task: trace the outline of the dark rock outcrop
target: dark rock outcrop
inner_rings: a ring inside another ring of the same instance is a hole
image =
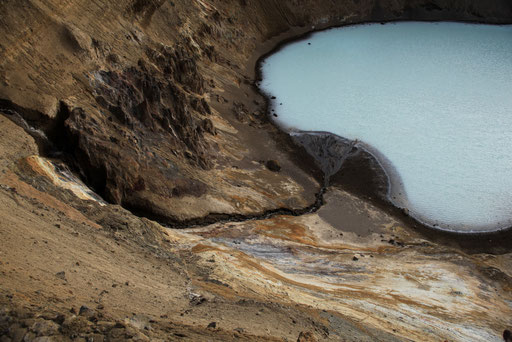
[[[130,202],[129,195],[139,191],[147,190],[169,196],[198,195],[204,193],[206,187],[199,182],[180,177],[179,172],[173,166],[177,157],[193,166],[207,171],[212,165],[212,160],[208,153],[210,148],[204,134],[216,134],[211,120],[199,118],[191,108],[195,107],[206,113],[210,110],[205,100],[196,98],[204,92],[204,81],[198,72],[194,61],[182,47],[175,50],[165,49],[159,52],[153,50],[147,51],[153,64],[140,60],[137,66],[118,71],[99,71],[91,74],[90,80],[101,117],[90,115],[82,108],[63,108],[70,113],[66,123],[67,135],[72,143],[62,147],[73,155],[83,175],[96,190],[110,201],[116,203]],[[168,152],[158,155],[151,152],[159,148],[165,148]],[[174,185],[170,188],[160,181],[170,178]]]

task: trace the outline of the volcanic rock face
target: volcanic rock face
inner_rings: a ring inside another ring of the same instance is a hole
[[[172,166],[173,160],[165,158],[166,154],[156,154],[151,151],[161,149],[186,162],[191,166],[204,170],[211,169],[212,163],[208,157],[210,145],[204,137],[205,133],[215,135],[215,130],[211,120],[205,117],[197,118],[191,113],[192,104],[198,102],[194,107],[206,114],[210,110],[208,103],[193,96],[202,95],[204,81],[197,71],[194,59],[186,57],[184,50],[179,50],[180,57],[167,51],[161,52],[147,51],[152,60],[162,66],[149,71],[143,61],[139,61],[139,65],[118,72],[112,71],[100,71],[92,75],[95,99],[105,115],[97,120],[87,116],[84,110],[77,108],[73,109],[66,125],[69,135],[75,137],[78,143],[74,150],[68,152],[73,154],[82,153],[85,157],[78,161],[85,176],[92,182],[105,182],[94,187],[114,203],[129,202],[129,193],[147,190],[167,197],[205,194],[206,186],[202,183],[179,176],[178,168]],[[167,182],[161,183],[166,179],[172,180],[175,186],[171,188]],[[89,174],[91,168],[99,170],[99,174]],[[181,87],[188,88],[193,95],[188,95]],[[120,162],[119,158],[126,159],[126,163]],[[133,163],[137,167],[125,167]],[[101,155],[101,159],[94,158]]]
[[[156,222],[136,217],[135,213],[179,226],[236,218],[240,220],[284,208],[294,214],[314,203],[324,181],[312,158],[266,120],[265,99],[255,91],[257,59],[283,41],[315,29],[344,24],[397,19],[474,20],[496,23],[512,22],[512,6],[509,1],[346,0],[192,1],[136,0],[108,1],[7,0],[0,3],[0,196],[1,233],[0,332],[6,341],[35,338],[120,340],[124,339],[247,340],[305,339],[370,341],[431,340],[493,339],[510,323],[510,246],[491,254],[472,255],[457,245],[446,247],[427,240],[410,230],[410,224],[391,216],[344,190],[344,184],[360,184],[345,178],[360,174],[356,160],[366,157],[356,153],[346,160],[347,169],[332,178],[335,187],[326,194],[327,205],[318,212],[297,217],[281,216],[248,222],[220,223],[183,232],[165,230]],[[335,143],[323,146],[315,139],[314,151],[334,156],[346,150]],[[105,200],[100,199],[73,176],[73,172]]]

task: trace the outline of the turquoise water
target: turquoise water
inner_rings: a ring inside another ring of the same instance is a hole
[[[319,32],[306,39],[288,45],[262,62],[263,81],[260,88],[270,96],[275,96],[272,102],[277,122],[286,129],[305,131],[327,131],[349,139],[359,139],[393,165],[387,169],[397,172],[402,184],[391,184],[390,199],[395,205],[407,208],[412,216],[428,224],[455,231],[489,231],[512,226],[512,26],[500,26],[454,23],[401,22],[401,23],[357,25]]]

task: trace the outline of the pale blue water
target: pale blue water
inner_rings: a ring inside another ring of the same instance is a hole
[[[351,139],[358,139],[379,152],[393,165],[403,184],[392,184],[390,198],[396,205],[408,208],[411,215],[429,224],[438,224],[440,228],[462,231],[487,231],[512,226],[512,26],[499,26],[453,23],[434,23],[404,22],[383,25],[377,24],[352,26],[320,32],[307,39],[290,44],[264,61],[262,65],[263,79],[261,87],[266,93],[277,97],[273,102],[280,124],[286,128],[307,131],[327,131]],[[405,196],[393,198],[398,191],[405,192]]]

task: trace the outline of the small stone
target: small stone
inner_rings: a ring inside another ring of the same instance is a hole
[[[56,323],[60,325],[62,325],[65,320],[65,316],[61,314],[60,314],[56,316],[52,319],[55,323]]]
[[[200,305],[207,301],[207,299],[200,295],[195,294],[191,294],[190,297],[190,304],[193,305]]]
[[[275,172],[279,172],[281,170],[281,166],[279,164],[276,160],[268,160],[266,163],[266,167],[271,171]]]
[[[505,342],[512,342],[512,332],[510,330],[506,329],[507,330],[504,330],[503,334],[503,338]]]
[[[36,338],[36,334],[35,334],[32,332],[27,332],[23,339],[23,341],[34,341]]]
[[[82,305],[79,310],[79,315],[81,315],[85,313],[89,310],[90,310],[87,306],[83,305]]]
[[[301,332],[298,337],[297,342],[316,342],[318,341],[314,335],[310,332]]]
[[[27,334],[28,330],[27,328],[22,328],[24,327],[16,326],[18,327],[13,327],[9,328],[9,330],[10,336],[13,341],[22,341],[24,336]]]
[[[54,335],[58,333],[59,326],[54,322],[49,320],[42,320],[42,319],[35,322],[30,329],[33,332],[38,336],[49,336]]]
[[[210,328],[215,329],[217,325],[216,322],[212,322],[208,324],[207,328]]]
[[[351,259],[354,261],[358,261],[359,259],[355,256]]]
[[[60,279],[65,280],[66,280],[65,273],[66,272],[63,271],[56,273],[55,276]]]

